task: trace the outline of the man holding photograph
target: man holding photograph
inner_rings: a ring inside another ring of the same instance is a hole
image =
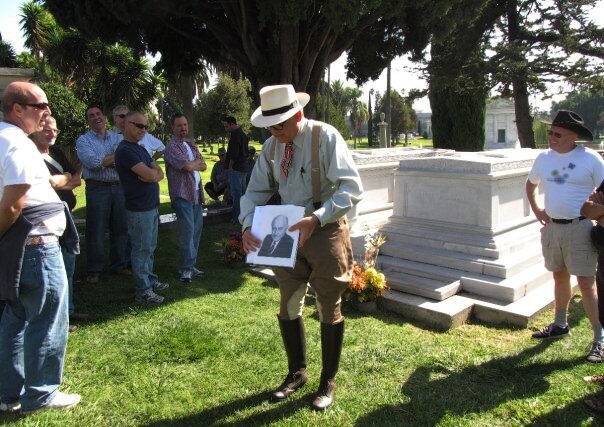
[[[272,136],[264,143],[262,152],[256,162],[246,193],[241,199],[241,213],[238,220],[243,224],[243,245],[246,253],[255,252],[261,247],[262,241],[251,233],[251,228],[255,207],[265,205],[274,193],[279,192],[282,203],[305,207],[305,216],[289,228],[290,233],[299,230],[299,245],[294,268],[273,267],[280,291],[279,324],[288,360],[288,373],[282,384],[272,392],[270,400],[274,402],[282,401],[306,383],[306,342],[302,314],[308,282],[314,287],[321,326],[322,368],[320,384],[312,405],[313,409],[324,410],[332,404],[335,390],[335,376],[338,369],[344,333],[344,319],[341,313],[341,299],[352,277],[353,259],[346,214],[361,199],[362,187],[359,175],[345,141],[335,128],[325,123],[306,119],[302,110],[309,100],[307,93],[296,93],[292,85],[265,86],[260,92],[261,106],[252,114],[251,121],[254,126],[267,128]],[[313,188],[311,176],[313,154],[317,154],[320,172],[319,188],[314,192],[320,194],[320,202],[313,204]],[[318,153],[313,152],[313,128],[318,134]]]

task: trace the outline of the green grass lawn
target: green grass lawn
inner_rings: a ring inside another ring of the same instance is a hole
[[[592,335],[578,296],[571,303],[571,336],[562,340],[542,342],[531,340],[529,330],[469,324],[447,332],[437,332],[398,316],[381,312],[374,315],[360,314],[345,305],[346,331],[335,405],[323,414],[308,409],[321,374],[319,324],[313,297],[308,297],[305,312],[308,339],[309,383],[285,402],[270,405],[266,400],[268,392],[283,380],[287,367],[276,317],[279,296],[276,284],[250,275],[245,268],[230,269],[216,252],[222,239],[237,226],[226,224],[205,227],[201,242],[200,263],[207,276],[186,285],[178,281],[178,238],[175,230],[161,229],[155,264],[160,280],[169,282],[171,287],[162,293],[167,301],[160,307],[134,306],[132,280],[106,274],[98,285],[79,285],[74,292],[77,310],[92,314],[92,319],[70,334],[62,390],[83,394],[82,404],[71,410],[42,412],[25,418],[0,414],[0,424],[14,426],[321,426],[516,426],[533,425],[578,426],[598,425],[602,422],[583,407],[582,399],[600,388],[582,381],[583,376],[602,372],[602,367],[584,362],[585,348]],[[550,311],[538,319],[539,327],[550,321]],[[83,256],[78,261],[79,274],[84,273]]]

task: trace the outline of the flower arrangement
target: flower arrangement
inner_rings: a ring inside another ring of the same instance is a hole
[[[244,262],[246,254],[243,250],[242,236],[242,232],[231,232],[228,238],[224,241],[223,248],[223,253],[225,261],[231,263],[235,263]]]
[[[360,263],[355,261],[353,268],[353,276],[348,289],[344,295],[345,299],[349,301],[352,300],[361,303],[367,302],[375,300],[385,292],[389,288],[384,274],[378,271],[376,267],[376,262],[380,247],[387,241],[384,235],[377,233],[367,233],[365,236],[365,246],[364,244],[365,253]]]

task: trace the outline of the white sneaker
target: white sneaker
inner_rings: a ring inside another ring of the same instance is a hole
[[[5,403],[0,401],[0,413],[4,412],[9,413],[17,412],[21,409],[21,405],[19,402],[9,403]]]
[[[46,405],[42,407],[32,410],[26,411],[22,411],[23,414],[29,414],[45,410],[52,409],[68,409],[73,407],[77,405],[81,400],[81,396],[78,394],[69,394],[58,391],[55,395],[53,399]]]

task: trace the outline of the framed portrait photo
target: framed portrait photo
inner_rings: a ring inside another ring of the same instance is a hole
[[[252,234],[262,240],[262,244],[258,251],[247,254],[246,263],[261,265],[287,267],[293,267],[295,263],[299,238],[299,231],[289,232],[288,228],[299,221],[304,216],[304,208],[299,206],[289,205],[269,205],[265,206],[259,206],[255,208],[251,230]]]

